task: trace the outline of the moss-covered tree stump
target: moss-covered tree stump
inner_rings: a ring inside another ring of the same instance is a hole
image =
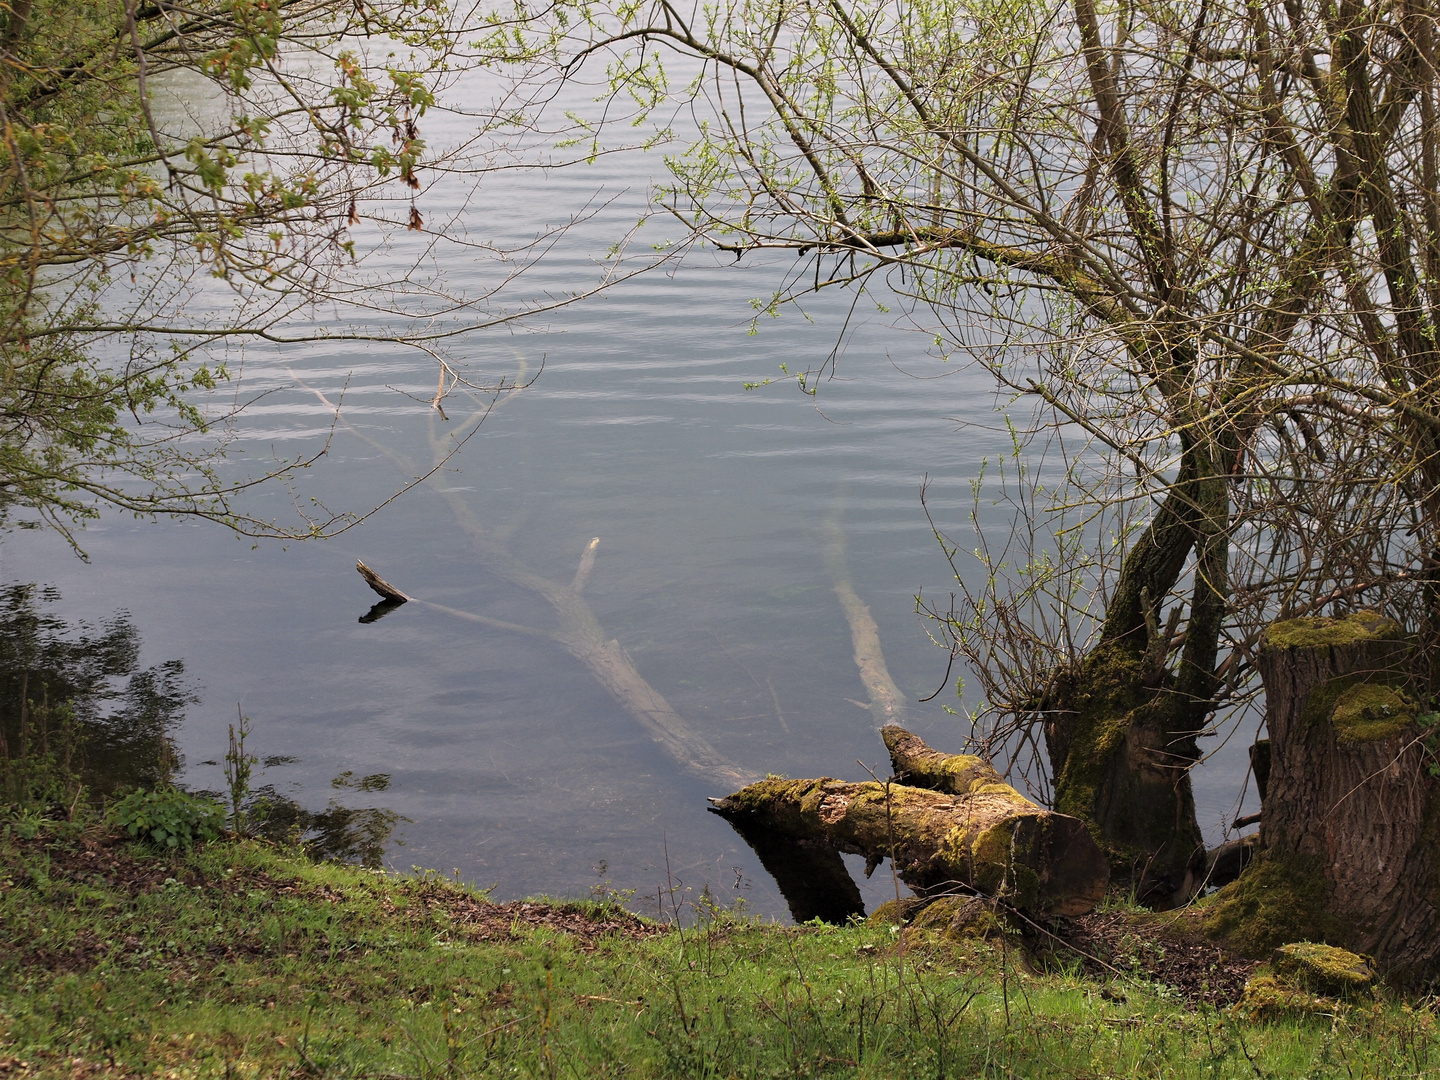
[[[870,870],[892,854],[898,878],[922,894],[966,888],[1037,913],[1071,915],[1087,912],[1103,897],[1109,882],[1109,864],[1082,821],[1040,808],[1005,783],[980,758],[940,755],[898,728],[885,729],[907,737],[906,746],[936,768],[929,782],[951,784],[951,790],[878,782],[851,783],[830,778],[762,780],[714,803],[713,810],[731,822],[760,854],[795,910],[790,891],[803,889],[810,896],[834,874],[817,854],[826,850],[864,855]]]
[[[1409,686],[1413,660],[1411,645],[1399,625],[1370,611],[1340,619],[1304,618],[1277,623],[1266,632],[1257,664],[1266,690],[1266,718],[1271,744],[1271,769],[1263,806],[1261,863],[1284,867],[1291,876],[1303,869],[1318,880],[1296,885],[1298,891],[1321,900],[1327,934],[1346,947],[1372,955],[1390,978],[1406,983],[1429,982],[1440,970],[1440,890],[1434,853],[1440,818],[1416,701]],[[1251,869],[1230,889],[1243,891]]]

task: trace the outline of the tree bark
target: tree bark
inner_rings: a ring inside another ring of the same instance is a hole
[[[24,33],[33,7],[33,0],[14,0],[9,6],[9,10],[4,22],[4,28],[0,35],[0,49],[7,51],[13,50]]]
[[[1135,900],[1161,910],[1173,907],[1192,897],[1203,876],[1204,842],[1198,825],[1188,769],[1194,761],[1193,707],[1177,695],[1172,679],[1162,675],[1158,686],[1148,687],[1143,655],[1120,643],[1102,643],[1086,657],[1079,670],[1064,681],[1048,729],[1063,721],[1068,728],[1065,757],[1052,759],[1056,811],[1087,821],[1118,879],[1127,880]]]
[[[796,845],[865,855],[869,870],[891,855],[898,877],[917,892],[930,894],[958,888],[979,891],[1011,905],[1044,914],[1075,915],[1090,911],[1105,893],[1110,876],[1107,861],[1082,822],[1038,807],[1002,783],[979,783],[970,794],[958,795],[892,783],[849,783],[829,778],[797,780],[767,779],[714,802],[713,811],[728,819],[744,837],[782,837]]]
[[[1266,693],[1271,762],[1262,818],[1263,862],[1308,867],[1323,878],[1323,905],[1335,943],[1373,956],[1390,979],[1407,984],[1428,983],[1440,970],[1440,883],[1434,849],[1440,821],[1440,800],[1428,767],[1433,758],[1410,686],[1420,673],[1415,652],[1399,625],[1372,612],[1360,612],[1343,619],[1297,618],[1270,627],[1258,658]]]

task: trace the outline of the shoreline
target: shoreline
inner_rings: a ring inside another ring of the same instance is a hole
[[[0,1077],[332,1077],[895,1075],[1125,1075],[1252,1076],[1251,1060],[1269,1076],[1308,1075],[1332,1053],[1336,1030],[1346,1031],[1348,1061],[1389,1062],[1405,1041],[1440,1062],[1433,1011],[1385,996],[1255,1019],[1210,997],[1202,979],[1188,992],[1151,977],[1176,963],[1179,938],[1145,937],[1146,917],[1115,907],[1098,913],[1086,940],[1096,963],[1037,950],[1010,932],[956,933],[870,921],[843,926],[770,924],[711,907],[685,928],[650,921],[609,902],[536,900],[503,902],[435,873],[407,876],[324,863],[254,840],[219,840],[186,853],[162,854],[97,827],[50,826],[22,840],[11,823],[0,840]]]

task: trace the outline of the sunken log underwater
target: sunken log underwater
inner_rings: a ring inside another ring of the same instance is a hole
[[[1034,914],[1072,916],[1088,912],[1104,897],[1109,881],[1109,863],[1082,821],[1035,805],[1008,784],[981,757],[937,752],[912,733],[893,725],[881,729],[896,776],[889,781],[852,783],[830,778],[792,780],[771,778],[750,785],[722,799],[712,799],[712,811],[727,819],[749,844],[778,885],[797,921],[841,922],[864,914],[860,893],[841,856],[843,852],[865,856],[867,875],[892,854],[896,876],[922,897],[954,892],[978,893]]]

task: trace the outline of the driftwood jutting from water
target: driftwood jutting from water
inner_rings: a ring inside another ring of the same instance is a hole
[[[836,894],[836,907],[845,908],[844,884],[833,871],[838,858],[827,861],[820,853],[826,850],[864,855],[869,870],[891,856],[899,878],[922,895],[963,887],[1038,913],[1074,916],[1089,911],[1103,897],[1109,881],[1108,862],[1081,821],[1038,807],[1007,785],[979,757],[937,754],[911,733],[890,725],[884,733],[893,754],[911,764],[911,778],[945,787],[945,791],[893,782],[850,783],[830,778],[796,780],[766,779],[713,802],[713,810],[730,821],[751,844],[791,900],[790,890],[827,888]],[[803,853],[809,879],[783,864]]]
[[[386,601],[396,605],[408,602],[410,598],[384,580],[362,561],[357,561],[356,568],[368,586]]]

